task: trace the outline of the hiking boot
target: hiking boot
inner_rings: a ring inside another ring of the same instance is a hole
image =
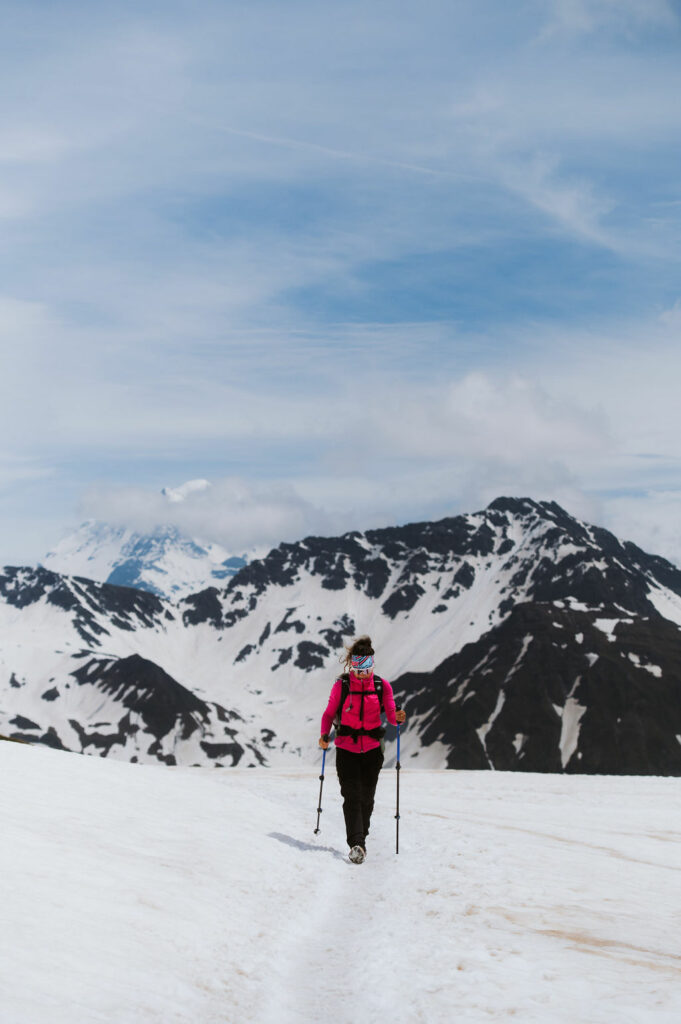
[[[366,852],[364,848],[358,845],[352,847],[349,853],[349,858],[352,863],[359,864],[363,863],[366,857]]]

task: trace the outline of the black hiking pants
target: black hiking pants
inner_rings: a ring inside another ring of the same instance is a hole
[[[365,848],[374,802],[375,791],[384,756],[380,746],[362,754],[351,752],[336,747],[336,768],[342,795],[348,847],[359,845]]]

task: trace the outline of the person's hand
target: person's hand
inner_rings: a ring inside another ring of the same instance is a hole
[[[398,724],[403,724],[406,720],[406,712],[401,709],[396,712],[396,719]]]
[[[327,749],[329,746],[329,742],[327,737],[325,740],[324,736],[320,736],[318,743],[318,746],[323,749]]]

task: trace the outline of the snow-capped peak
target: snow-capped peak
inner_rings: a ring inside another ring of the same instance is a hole
[[[160,526],[149,533],[142,534],[131,529],[89,519],[62,540],[43,560],[44,567],[66,575],[81,576],[98,581],[139,588],[175,601],[210,586],[221,586],[254,556],[254,552],[230,551],[216,543],[197,540],[186,536],[173,526]]]
[[[165,487],[160,491],[168,506],[167,518],[164,510],[160,508],[159,523],[151,529],[137,528],[133,525],[89,519],[65,536],[45,557],[40,564],[54,572],[141,589],[172,600],[177,600],[211,586],[222,587],[235,573],[252,559],[263,556],[267,551],[261,549],[243,550],[228,549],[216,542],[189,535],[172,524],[173,512],[172,508],[211,488],[210,480],[198,478],[186,482],[177,487]]]

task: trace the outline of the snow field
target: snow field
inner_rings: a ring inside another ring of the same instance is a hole
[[[0,849],[0,967],[2,1024],[262,1022],[448,1022],[517,1021],[568,1024],[677,1024],[681,1016],[681,830],[678,817],[681,779],[577,777],[402,770],[400,854],[395,856],[395,771],[382,772],[365,865],[348,864],[335,769],[327,758],[320,836],[314,836],[321,758],[311,751],[309,771],[182,769],[141,766],[0,742],[3,839]]]

